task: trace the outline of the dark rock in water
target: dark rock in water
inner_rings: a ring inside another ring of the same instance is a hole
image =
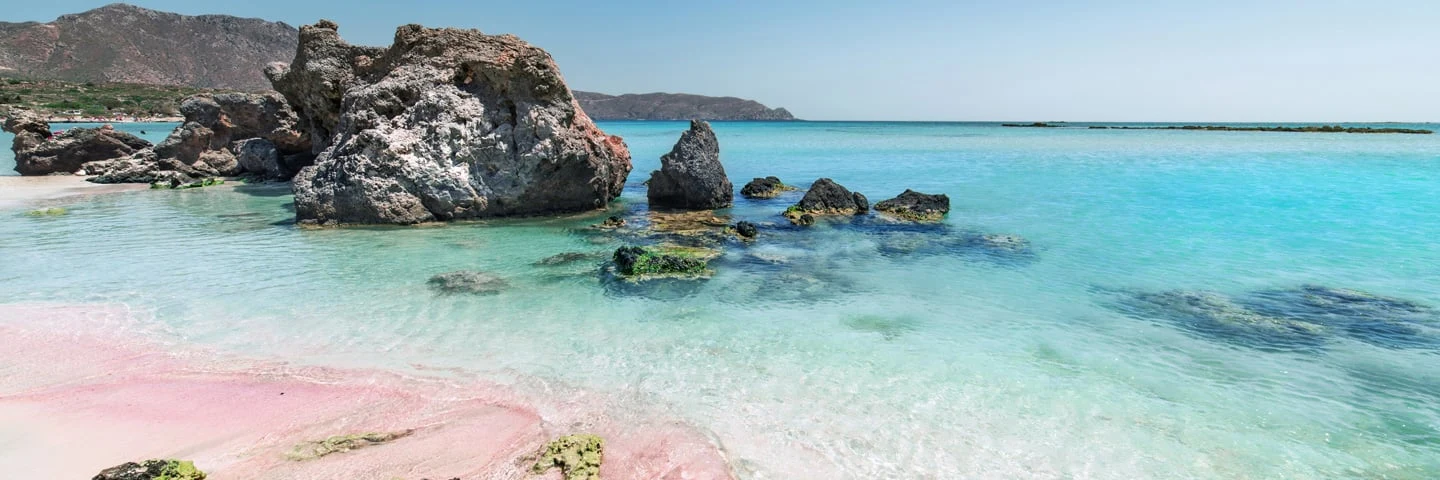
[[[1357,290],[1336,288],[1314,285],[1307,285],[1294,289],[1259,291],[1244,298],[1240,301],[1249,308],[1264,314],[1327,326],[1350,338],[1385,348],[1440,348],[1440,312],[1429,306],[1407,300],[1376,295]]]
[[[625,227],[627,223],[626,220],[618,216],[609,216],[603,223],[594,226],[598,228],[609,229],[616,229]]]
[[[1016,235],[1002,234],[985,234],[972,237],[971,243],[988,248],[996,251],[1014,253],[1029,253],[1031,249],[1029,240]]]
[[[915,221],[930,222],[941,221],[950,210],[950,202],[948,196],[944,194],[926,194],[907,189],[907,190],[895,198],[883,201],[875,205],[875,210],[887,214],[904,219]]]
[[[613,257],[617,271],[622,275],[634,277],[683,276],[689,277],[702,276],[708,273],[707,260],[694,250],[671,247],[644,247],[628,246],[617,249]]]
[[[429,279],[428,284],[433,288],[442,293],[462,293],[482,295],[496,294],[508,288],[510,284],[502,278],[488,273],[472,271],[456,271],[437,275]]]
[[[718,141],[710,125],[706,121],[691,121],[691,126],[681,137],[669,153],[661,157],[661,169],[653,172],[649,182],[648,197],[651,207],[697,210],[709,210],[728,207],[733,203],[733,186],[729,180],[721,163]]]
[[[1324,326],[1300,320],[1269,315],[1249,309],[1226,296],[1215,292],[1174,290],[1162,292],[1143,292],[1131,294],[1112,305],[1118,311],[1142,319],[1156,319],[1170,322],[1187,331],[1212,338],[1216,338],[1263,350],[1294,351],[1311,351],[1323,346],[1331,332]]]
[[[16,163],[15,170],[22,175],[72,174],[84,170],[85,163],[125,158],[152,145],[148,142],[126,132],[119,131],[108,125],[98,128],[73,128],[51,137],[48,123],[29,111],[17,111],[5,122],[4,129],[16,134],[12,146]]]
[[[202,480],[206,479],[206,474],[197,469],[191,461],[169,460],[160,460],[156,459],[138,463],[131,462],[105,469],[91,480]]]
[[[814,182],[799,203],[786,210],[783,214],[794,223],[801,225],[813,224],[813,217],[824,215],[860,215],[866,213],[869,207],[867,198],[849,190],[828,178],[820,178]],[[808,214],[812,217],[811,223],[803,223],[803,217]]]
[[[796,218],[791,220],[796,224],[803,226],[807,226],[814,225],[816,221],[815,216],[809,213],[803,213]]]
[[[538,266],[545,266],[549,267],[566,265],[589,260],[594,260],[598,258],[596,254],[577,252],[567,252],[548,257],[535,263]]]
[[[853,200],[857,215],[867,213],[870,209],[870,204],[867,197],[858,192],[853,192]]]
[[[787,191],[793,191],[797,188],[784,184],[778,177],[771,176],[763,178],[755,178],[741,188],[741,195],[748,198],[767,199],[776,197]]]
[[[511,35],[490,36],[475,30],[432,29],[410,24],[397,29],[394,44],[387,49],[351,46],[340,39],[333,21],[301,27],[298,52],[292,65],[272,64],[265,73],[308,125],[317,156],[313,167],[303,169],[293,181],[297,220],[305,224],[410,224],[431,221],[574,212],[604,208],[620,194],[631,165],[623,140],[600,131],[578,106],[549,54]]]
[[[758,228],[754,223],[746,221],[741,221],[736,224],[734,228],[737,234],[742,237],[752,239],[758,236]]]

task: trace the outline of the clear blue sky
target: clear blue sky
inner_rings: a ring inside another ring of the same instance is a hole
[[[1160,121],[1440,121],[1440,0],[1190,0],[1004,1],[922,0],[791,2],[780,0],[682,1],[590,0],[380,2],[364,0],[199,2],[174,0],[136,1],[139,6],[188,14],[221,13],[306,24],[325,17],[339,22],[342,36],[355,43],[387,45],[395,27],[404,23],[475,28],[491,33],[513,33],[553,53],[572,88],[613,93],[664,91],[739,96],[786,108],[806,119]],[[0,12],[0,19],[49,21],[59,14],[83,11],[108,2],[55,0],[46,2],[13,1]]]

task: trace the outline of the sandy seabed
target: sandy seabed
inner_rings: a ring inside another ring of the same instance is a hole
[[[721,479],[734,477],[720,447],[699,429],[676,421],[621,413],[605,395],[569,390],[542,399],[470,375],[422,376],[375,370],[316,367],[228,356],[170,340],[146,329],[124,305],[0,304],[0,310],[0,416],[0,471],[12,478],[88,478],[108,466],[151,458],[191,459],[213,479],[491,479],[538,478],[528,472],[537,454],[550,439],[573,433],[594,433],[606,439],[602,476],[614,479]],[[294,460],[295,447],[336,435],[413,431],[390,442],[307,460]],[[560,478],[558,470],[551,470],[544,478]]]

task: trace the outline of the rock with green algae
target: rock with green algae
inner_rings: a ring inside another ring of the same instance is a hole
[[[334,436],[318,441],[309,441],[296,446],[287,456],[289,459],[297,461],[311,460],[335,453],[342,453],[370,446],[386,443],[413,434],[413,429],[394,432],[372,432],[366,433]]]
[[[719,252],[711,249],[668,245],[664,246],[644,247],[628,246],[617,249],[613,258],[618,273],[628,277],[701,277],[710,273],[707,262],[719,256]]]
[[[56,207],[32,210],[26,213],[27,216],[36,217],[51,217],[67,215],[69,213],[67,209]]]
[[[177,179],[173,179],[165,181],[157,181],[150,184],[150,189],[186,189],[199,188],[225,184],[224,179],[216,177],[208,177],[203,179],[187,183],[182,183]]]
[[[130,462],[103,470],[91,480],[202,480],[206,478],[206,474],[195,467],[193,462],[171,459],[154,459],[138,463]]]
[[[587,434],[576,434],[562,437],[549,443],[541,453],[540,457],[532,469],[533,474],[542,474],[556,467],[560,468],[565,480],[600,480],[600,468],[603,458],[603,439],[595,435]]]

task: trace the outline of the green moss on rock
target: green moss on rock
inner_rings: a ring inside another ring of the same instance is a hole
[[[32,210],[26,213],[27,216],[36,217],[48,217],[63,216],[69,213],[67,209],[56,207],[49,208]]]
[[[289,459],[297,461],[311,460],[335,453],[342,453],[370,446],[389,442],[413,434],[413,429],[395,432],[372,432],[366,433],[334,436],[318,441],[309,441],[296,446],[287,456]]]
[[[542,474],[556,467],[560,468],[565,480],[600,480],[600,468],[603,458],[603,439],[595,435],[587,434],[577,434],[562,437],[549,443],[541,453],[539,459],[531,469],[534,474]]]
[[[206,474],[195,467],[193,462],[171,459],[153,459],[138,463],[130,462],[103,470],[91,480],[202,480],[206,479]]]
[[[179,181],[157,181],[150,184],[150,189],[185,189],[200,188],[212,186],[221,185],[225,183],[224,179],[216,177],[209,177],[188,183],[179,183]]]
[[[693,247],[669,246],[643,247],[627,246],[617,250],[614,255],[614,261],[618,272],[623,275],[635,277],[656,276],[701,276],[709,274],[708,261],[718,256],[718,252],[712,249]]]

